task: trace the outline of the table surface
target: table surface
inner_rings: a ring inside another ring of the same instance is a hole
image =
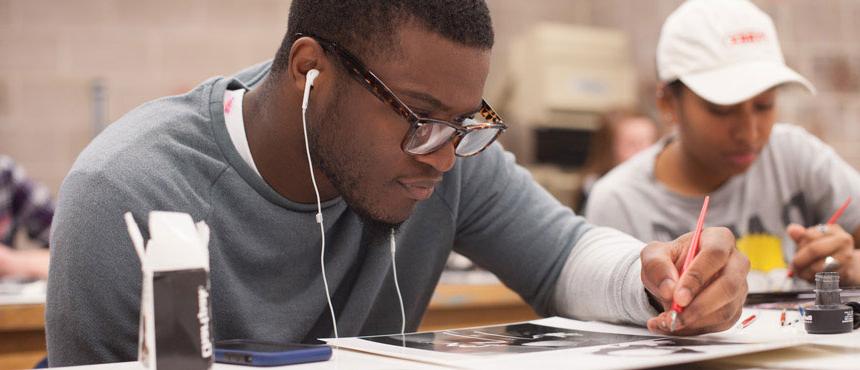
[[[806,345],[765,352],[660,368],[662,370],[703,370],[726,369],[732,370],[775,369],[817,370],[822,369],[843,370],[856,370],[860,357],[856,349],[841,348],[818,345]],[[403,360],[344,349],[338,349],[330,361],[297,365],[270,367],[268,369],[300,370],[353,369],[357,370],[370,369],[380,370],[397,369],[436,370],[448,368],[430,364]],[[125,370],[141,370],[145,369],[139,362],[123,362],[62,368],[73,370],[104,370],[108,369]],[[215,363],[211,369],[221,370],[249,369],[249,367]]]
[[[761,353],[739,356],[667,368],[672,370],[689,369],[701,370],[722,369],[747,369],[755,367],[805,369],[857,369],[856,364],[860,362],[860,351],[821,345],[806,345]],[[522,304],[517,296],[501,286],[489,289],[485,286],[451,284],[438,289],[429,309],[442,310],[465,306],[478,310],[487,309],[493,306],[517,306]],[[404,360],[344,349],[337,349],[331,361],[281,367],[271,367],[271,369],[444,369],[441,366]],[[42,331],[44,324],[44,304],[17,304],[30,302],[18,301],[0,303],[0,332],[11,333],[22,333],[30,331]],[[70,367],[68,369],[101,369],[136,370],[144,368],[137,362],[118,363]],[[235,369],[248,369],[248,367],[222,364],[213,364],[213,370]],[[26,364],[12,367],[31,366],[32,359],[26,359]]]
[[[374,369],[378,370],[395,369],[438,370],[447,368],[444,367],[365,353],[344,349],[336,349],[331,360],[327,361],[296,365],[272,367],[266,367],[266,369],[314,370],[331,369],[358,370],[369,369]],[[138,362],[124,362],[122,363],[115,363],[70,367],[66,367],[62,369],[71,369],[104,370],[108,369],[125,370],[140,370],[145,368]],[[250,367],[215,363],[211,369],[215,370],[244,369],[250,369]]]

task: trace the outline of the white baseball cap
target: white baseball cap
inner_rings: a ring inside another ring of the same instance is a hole
[[[747,0],[688,0],[672,13],[666,20],[663,26],[657,48],[657,66],[659,79],[664,82],[681,81],[697,95],[713,104],[732,105],[747,100],[775,86],[786,83],[798,83],[814,94],[815,90],[811,83],[785,64],[774,25],[770,17]]]

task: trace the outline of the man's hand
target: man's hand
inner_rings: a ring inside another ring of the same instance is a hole
[[[820,225],[807,228],[797,224],[790,224],[786,231],[798,246],[790,266],[795,276],[811,282],[814,281],[815,273],[825,271],[825,259],[831,255],[837,263],[837,268],[832,271],[839,272],[841,285],[855,285],[860,284],[860,250],[854,250],[854,237],[837,224],[829,225]]]
[[[46,279],[48,274],[50,255],[48,249],[16,250],[0,243],[0,277],[10,277]]]
[[[682,335],[692,335],[725,330],[729,328],[739,319],[748,289],[746,277],[750,266],[748,259],[735,248],[735,238],[727,228],[705,228],[701,235],[699,250],[688,269],[679,279],[679,270],[682,266],[692,238],[692,233],[688,233],[671,242],[651,242],[641,252],[642,274],[641,278],[647,290],[658,300],[665,310],[662,314],[647,321],[647,326],[650,331],[661,334]],[[669,331],[670,318],[669,311],[673,301],[684,307],[683,313],[678,315],[674,332]]]
[[[17,272],[17,263],[14,252],[11,248],[4,244],[0,242],[0,277],[4,276],[13,275]]]

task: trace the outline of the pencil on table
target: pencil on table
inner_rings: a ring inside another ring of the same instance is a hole
[[[751,325],[756,319],[758,317],[754,314],[753,314],[748,317],[738,324],[738,329],[744,329]]]

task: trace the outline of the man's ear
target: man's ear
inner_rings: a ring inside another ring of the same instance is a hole
[[[290,78],[291,86],[301,94],[305,87],[306,77],[308,72],[313,69],[317,70],[322,74],[327,69],[328,65],[324,50],[318,42],[310,37],[299,37],[293,44],[290,50],[288,70],[286,72]],[[321,79],[317,79],[314,84],[319,85]]]

